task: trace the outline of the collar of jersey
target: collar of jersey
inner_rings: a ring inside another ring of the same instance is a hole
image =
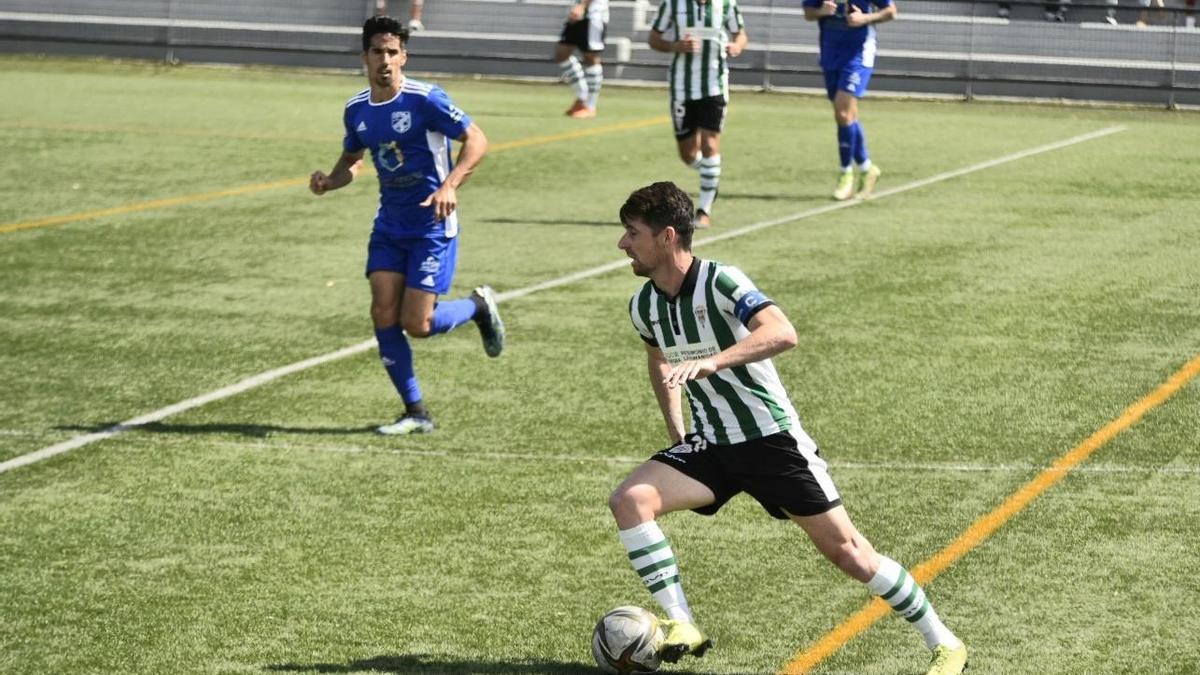
[[[371,98],[368,94],[367,101],[370,106],[381,106],[389,104],[397,100],[403,93],[403,88],[406,81],[406,78],[401,80],[401,87],[393,97],[385,101],[376,103]]]
[[[655,285],[655,290],[669,302],[673,303],[677,301],[679,297],[687,296],[691,296],[694,292],[699,273],[700,259],[694,256],[692,261],[682,283],[678,294],[671,296]]]

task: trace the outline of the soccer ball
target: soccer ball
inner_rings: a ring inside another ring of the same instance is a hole
[[[592,651],[594,659],[602,671],[616,675],[626,675],[638,673],[650,673],[656,671],[661,663],[659,652],[665,637],[657,617],[648,610],[634,606],[622,606],[609,611],[596,624],[592,638]]]

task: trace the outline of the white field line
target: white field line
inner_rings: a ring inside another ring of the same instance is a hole
[[[381,448],[373,446],[317,443],[313,444],[266,441],[214,440],[207,443],[212,446],[241,450],[254,450],[340,454],[376,454],[463,461],[512,462],[524,461],[634,465],[642,463],[649,456],[607,456],[484,451],[467,448],[452,450],[424,450],[417,448]],[[997,464],[978,462],[932,462],[840,461],[830,460],[830,472],[941,473],[1007,473],[1024,475],[1045,470],[1049,465],[1020,462]],[[1072,473],[1085,474],[1145,475],[1170,475],[1189,476],[1200,475],[1200,466],[1153,466],[1107,463],[1076,467]],[[194,442],[190,439],[176,437],[164,442],[160,435],[152,439],[146,436],[141,439],[158,447],[174,443],[182,444]]]
[[[125,431],[250,390],[285,376],[369,350],[375,346],[375,339],[370,339],[341,349],[258,374],[226,387],[165,407],[96,432],[86,434],[1,462],[0,473],[23,467],[119,434]],[[1114,126],[1014,153],[877,192],[870,201],[874,201],[919,188],[1022,159],[1108,136],[1125,130],[1125,126]],[[693,247],[702,246],[788,223],[859,205],[860,201],[848,200],[753,224],[694,241]],[[503,302],[601,275],[628,266],[629,260],[622,259],[526,287],[497,294],[497,300]]]

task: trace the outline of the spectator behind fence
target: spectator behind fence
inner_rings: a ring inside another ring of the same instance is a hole
[[[1066,15],[1066,5],[1069,0],[1065,0],[1061,3],[1057,0],[1049,0],[1044,5],[1044,17],[1046,21],[1057,22],[1064,22]],[[1117,25],[1116,9],[1118,5],[1118,0],[1104,0],[1110,6],[1106,11],[1105,21],[1111,25]],[[997,16],[1001,18],[1009,18],[1011,14],[1011,3],[1000,1],[997,5]],[[1194,5],[1195,0],[1187,0]]]
[[[1154,23],[1164,23],[1165,14],[1163,0],[1139,0],[1139,3],[1142,8],[1140,12],[1136,25],[1140,28],[1144,28],[1151,22],[1151,18],[1149,9],[1152,5],[1158,10],[1154,12]]]
[[[415,32],[424,30],[424,26],[422,22],[422,17],[424,0],[410,0],[409,11],[409,20],[407,25],[409,32]],[[374,0],[374,16],[383,16],[388,14],[388,0]]]

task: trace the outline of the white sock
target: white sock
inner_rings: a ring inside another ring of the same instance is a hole
[[[719,155],[701,158],[699,167],[700,179],[700,187],[698,208],[710,214],[718,192],[721,173],[721,156]]]
[[[864,172],[869,170],[872,166],[872,162],[869,158],[859,165],[859,169]]]
[[[593,66],[587,66],[583,70],[588,91],[586,102],[589,107],[595,109],[603,80],[603,69],[602,65],[598,64]]]
[[[924,639],[927,647],[931,650],[939,645],[947,645],[954,648],[961,646],[961,641],[943,624],[922,590],[909,573],[897,562],[881,555],[880,567],[874,577],[867,582],[868,588],[886,602],[899,614],[919,631]]]
[[[562,79],[569,85],[575,89],[577,99],[585,102],[588,97],[588,93],[587,84],[584,77],[583,69],[580,62],[576,56],[572,55],[566,60],[558,63],[562,74]]]
[[[698,151],[692,162],[687,165],[694,170],[699,170],[701,166],[702,156]]]
[[[681,586],[678,567],[672,550],[665,536],[655,521],[651,520],[629,529],[619,531],[618,535],[627,552],[633,567],[655,599],[670,619],[692,621],[692,615]]]

